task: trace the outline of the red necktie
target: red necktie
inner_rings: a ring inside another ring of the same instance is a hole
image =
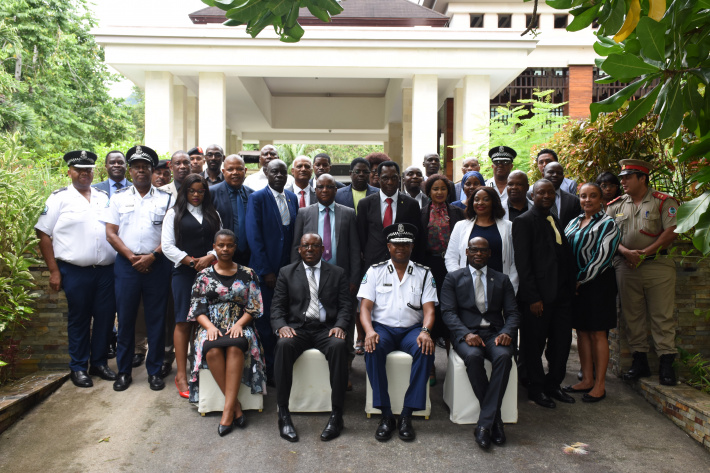
[[[388,198],[384,201],[387,203],[387,207],[385,210],[383,222],[383,228],[385,228],[391,225],[393,220],[392,215],[392,204],[393,200],[390,198]]]
[[[299,208],[303,208],[306,206],[305,201],[305,191],[301,189],[300,193]]]

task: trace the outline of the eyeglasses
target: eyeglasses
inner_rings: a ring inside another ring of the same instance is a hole
[[[474,254],[485,254],[489,252],[491,250],[487,248],[467,248],[467,252]]]
[[[328,190],[335,190],[337,186],[333,185],[318,185],[317,184],[316,189],[321,190],[327,189]]]
[[[206,191],[205,189],[197,190],[189,188],[188,187],[187,192],[188,194],[193,195],[204,195]]]
[[[300,248],[306,250],[317,250],[321,248],[322,246],[322,244],[311,244],[307,245],[301,245]]]
[[[604,183],[600,185],[601,189],[605,190],[607,189],[618,188],[618,185],[611,183]]]
[[[205,157],[211,157],[222,158],[224,155],[222,153],[216,152],[218,153],[206,153]]]
[[[352,174],[357,175],[367,175],[371,174],[371,172],[367,170],[358,170],[356,171],[354,170],[349,172]]]

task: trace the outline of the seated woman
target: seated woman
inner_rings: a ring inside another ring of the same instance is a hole
[[[518,274],[515,266],[512,237],[512,223],[504,218],[505,214],[499,195],[493,187],[481,186],[470,196],[464,214],[466,219],[457,223],[452,232],[445,256],[445,263],[448,273],[467,266],[467,260],[466,251],[469,241],[475,237],[483,237],[488,241],[490,250],[489,268],[507,274],[517,294],[518,286]]]
[[[466,208],[466,203],[474,190],[481,186],[485,186],[485,178],[477,171],[469,171],[462,177],[461,193],[456,201],[452,202],[452,206],[465,210]]]
[[[220,217],[212,203],[206,179],[199,174],[191,174],[186,177],[179,190],[175,206],[166,212],[162,232],[161,243],[164,254],[174,265],[172,272],[172,293],[174,301],[175,326],[174,333],[175,356],[177,365],[177,374],[175,378],[175,384],[181,397],[189,398],[187,375],[187,355],[190,335],[194,324],[186,321],[190,305],[192,287],[197,273],[212,264],[216,257],[210,253],[215,233],[221,229]]]
[[[243,429],[247,424],[237,397],[241,382],[251,387],[252,394],[266,394],[266,386],[262,350],[252,320],[263,315],[262,299],[257,276],[252,269],[238,265],[231,260],[236,248],[236,237],[232,231],[223,229],[216,233],[213,246],[218,258],[215,266],[211,266],[198,273],[192,289],[192,301],[187,320],[198,322],[201,327],[196,334],[194,345],[195,355],[195,364],[189,384],[191,402],[198,402],[198,377],[200,368],[208,368],[225,396],[225,405],[218,429],[220,437],[230,433],[233,425]]]
[[[621,195],[621,186],[618,177],[613,173],[607,171],[600,173],[596,180],[596,184],[600,186],[602,193],[602,197],[603,209],[606,209],[607,204]]]

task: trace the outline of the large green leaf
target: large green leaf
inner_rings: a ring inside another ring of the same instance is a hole
[[[611,45],[599,42],[594,42],[593,48],[596,53],[601,56],[607,56],[613,53],[622,53],[623,49],[620,45],[615,43]]]
[[[677,214],[678,225],[675,231],[677,233],[684,233],[692,229],[698,222],[701,216],[708,211],[708,207],[710,204],[710,190],[705,192],[700,196],[692,200],[685,203],[679,207]]]
[[[266,0],[266,6],[275,16],[282,17],[288,14],[291,10],[291,8],[295,2],[295,0]]]
[[[690,146],[683,154],[678,157],[679,161],[683,162],[691,160],[695,160],[701,157],[706,156],[710,154],[710,136],[707,135],[702,137],[700,141]]]
[[[625,0],[611,0],[612,8],[610,15],[603,23],[599,32],[604,34],[613,35],[617,33],[623,24],[627,12]]]
[[[684,115],[682,91],[680,81],[680,77],[677,76],[671,79],[667,97],[666,98],[657,123],[660,127],[658,132],[661,139],[668,138],[676,132],[682,121]]]
[[[568,25],[567,30],[572,32],[581,30],[589,26],[594,20],[598,15],[598,13],[601,7],[601,2],[587,9],[583,12],[576,16],[572,22]]]
[[[648,58],[654,60],[661,61],[665,61],[665,38],[666,26],[648,17],[645,16],[640,19],[636,29],[638,39],[641,43],[642,53]]]
[[[623,82],[625,82],[645,74],[649,74],[660,71],[657,67],[647,63],[637,56],[628,53],[618,54],[615,53],[608,56],[604,61],[601,68],[608,74]]]
[[[322,21],[327,23],[331,21],[331,17],[327,10],[315,4],[311,3],[307,5],[309,12]]]
[[[592,122],[596,121],[599,113],[611,112],[616,110],[632,95],[645,83],[645,80],[640,80],[628,85],[613,95],[599,102],[595,102],[590,105],[591,119]]]
[[[557,9],[562,9],[567,10],[571,8],[573,3],[573,0],[547,0],[546,3],[551,7]]]
[[[265,11],[265,5],[263,0],[252,0],[247,3],[242,5],[237,8],[233,8],[226,11],[225,15],[228,19],[243,23],[247,23],[262,16],[265,16],[268,11]]]
[[[631,102],[624,116],[613,125],[614,131],[621,133],[626,132],[634,128],[642,118],[646,116],[652,108],[661,89],[660,85],[659,85],[649,92],[642,98]]]
[[[700,68],[696,69],[693,69],[689,71],[689,72],[697,77],[702,80],[704,84],[709,85],[710,85],[710,68]]]
[[[694,246],[704,255],[710,253],[710,211],[707,211],[701,215],[695,227],[695,231],[693,241]]]

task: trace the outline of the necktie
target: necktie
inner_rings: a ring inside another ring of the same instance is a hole
[[[550,210],[551,214],[555,216],[557,218],[559,218],[559,212],[556,200],[556,198],[551,209]]]
[[[555,234],[555,240],[558,245],[562,245],[561,236],[555,224],[553,216],[548,214],[547,219],[550,223]]]
[[[329,213],[329,208],[325,206],[325,213],[323,229],[323,245],[324,247],[323,260],[328,261],[332,258],[332,252],[331,229],[331,223]]]
[[[288,207],[285,196],[281,193],[276,199],[283,225],[286,226],[290,224],[290,215]]]
[[[320,313],[319,311],[318,296],[318,291],[317,284],[315,278],[315,267],[309,267],[310,273],[308,277],[310,296],[310,302],[306,314],[306,318],[313,320],[318,321]]]
[[[124,185],[120,182],[116,182],[114,185],[114,186],[116,190],[120,190],[123,186]]]
[[[306,207],[305,198],[305,191],[301,189],[300,193],[299,208],[302,208]]]
[[[482,280],[482,271],[477,269],[476,270],[475,293],[476,305],[480,313],[483,314],[486,312],[486,308],[485,293],[483,285],[484,283]],[[478,327],[485,328],[491,325],[486,319],[482,317],[480,323]]]
[[[387,203],[387,207],[385,210],[383,222],[383,228],[385,228],[391,225],[393,220],[392,215],[392,206],[393,200],[390,198],[388,198],[384,201]]]

